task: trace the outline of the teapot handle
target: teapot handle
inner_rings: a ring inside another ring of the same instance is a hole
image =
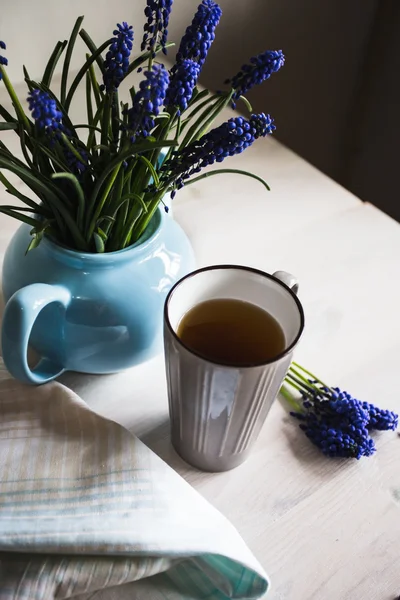
[[[67,289],[61,286],[38,283],[23,287],[15,293],[6,304],[2,326],[2,344],[3,358],[5,365],[13,377],[25,383],[38,385],[48,382],[62,374],[65,370],[64,366],[46,358],[41,358],[37,366],[32,371],[29,366],[27,357],[29,340],[34,323],[42,309],[52,303],[57,303],[63,311],[68,307],[71,297]]]

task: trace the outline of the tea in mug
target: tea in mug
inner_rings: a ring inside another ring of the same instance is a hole
[[[208,300],[200,303],[188,311],[182,318],[178,326],[177,335],[187,347],[208,360],[226,365],[239,366],[248,366],[262,364],[272,360],[285,350],[286,344],[284,333],[280,325],[272,315],[258,306],[242,300],[224,298]]]

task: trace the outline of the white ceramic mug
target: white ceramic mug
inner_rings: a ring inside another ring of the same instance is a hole
[[[298,287],[297,279],[285,272],[280,271],[272,275],[252,268],[232,265],[221,265],[200,269],[191,273],[176,283],[166,298],[164,313],[164,338],[172,443],[179,455],[190,464],[202,470],[211,471],[224,471],[236,467],[247,458],[281,386],[291,362],[294,349],[300,339],[304,326],[304,311],[296,295]],[[248,366],[222,365],[207,359],[186,346],[176,334],[182,318],[194,306],[205,301],[218,298],[237,299],[255,304],[272,315],[280,325],[284,333],[286,343],[284,351],[269,361]]]

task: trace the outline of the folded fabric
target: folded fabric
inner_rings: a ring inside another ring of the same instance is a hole
[[[269,586],[267,576],[232,525],[163,461],[121,426],[95,413],[74,393],[56,382],[37,388],[23,386],[9,377],[0,365],[0,600],[50,600],[54,599],[99,600],[149,599],[153,600],[221,600],[229,598],[260,598]]]

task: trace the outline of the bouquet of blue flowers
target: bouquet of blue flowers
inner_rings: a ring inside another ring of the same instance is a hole
[[[22,201],[19,205],[0,206],[0,211],[30,225],[32,237],[29,249],[36,247],[44,235],[69,248],[89,252],[107,252],[120,250],[134,243],[141,237],[167,193],[174,197],[177,190],[212,174],[235,172],[254,177],[268,187],[260,177],[244,171],[221,169],[198,175],[206,167],[243,151],[257,139],[272,133],[275,127],[269,114],[254,114],[244,95],[251,87],[267,79],[284,64],[282,51],[267,51],[253,58],[233,77],[226,80],[227,90],[214,93],[198,89],[197,82],[221,16],[221,8],[212,0],[203,0],[180,43],[174,66],[168,71],[158,59],[172,44],[167,41],[169,19],[173,0],[147,0],[145,11],[146,20],[140,55],[131,61],[134,38],[133,28],[125,22],[117,25],[112,37],[97,47],[82,27],[83,16],[77,19],[69,40],[57,42],[40,80],[34,82],[24,66],[30,115],[25,112],[7,75],[7,58],[0,55],[0,77],[13,103],[15,116],[0,105],[0,130],[13,130],[18,135],[24,160],[20,160],[0,141],[0,180],[10,194]],[[81,82],[86,84],[87,123],[72,123],[70,109],[76,91]],[[70,83],[69,72],[71,57],[78,34],[88,48],[85,62]],[[239,101],[250,114],[247,118],[238,115],[212,130],[212,124],[220,112],[230,104],[234,109]],[[118,87],[135,71],[142,71],[142,80],[137,89],[131,86],[129,102],[119,100]],[[6,178],[5,171],[10,171],[19,177],[34,194],[33,198],[22,193]],[[58,62],[64,58],[59,94],[52,87],[53,75]],[[6,50],[5,42],[0,41],[0,52]]]
[[[376,449],[371,433],[375,431],[395,431],[399,423],[399,416],[392,411],[380,408],[370,403],[359,400],[337,387],[331,387],[294,361],[290,367],[281,390],[282,395],[292,408],[291,416],[299,421],[299,427],[313,444],[322,451],[324,455],[329,457],[352,458],[358,459],[371,456],[375,453]]]

